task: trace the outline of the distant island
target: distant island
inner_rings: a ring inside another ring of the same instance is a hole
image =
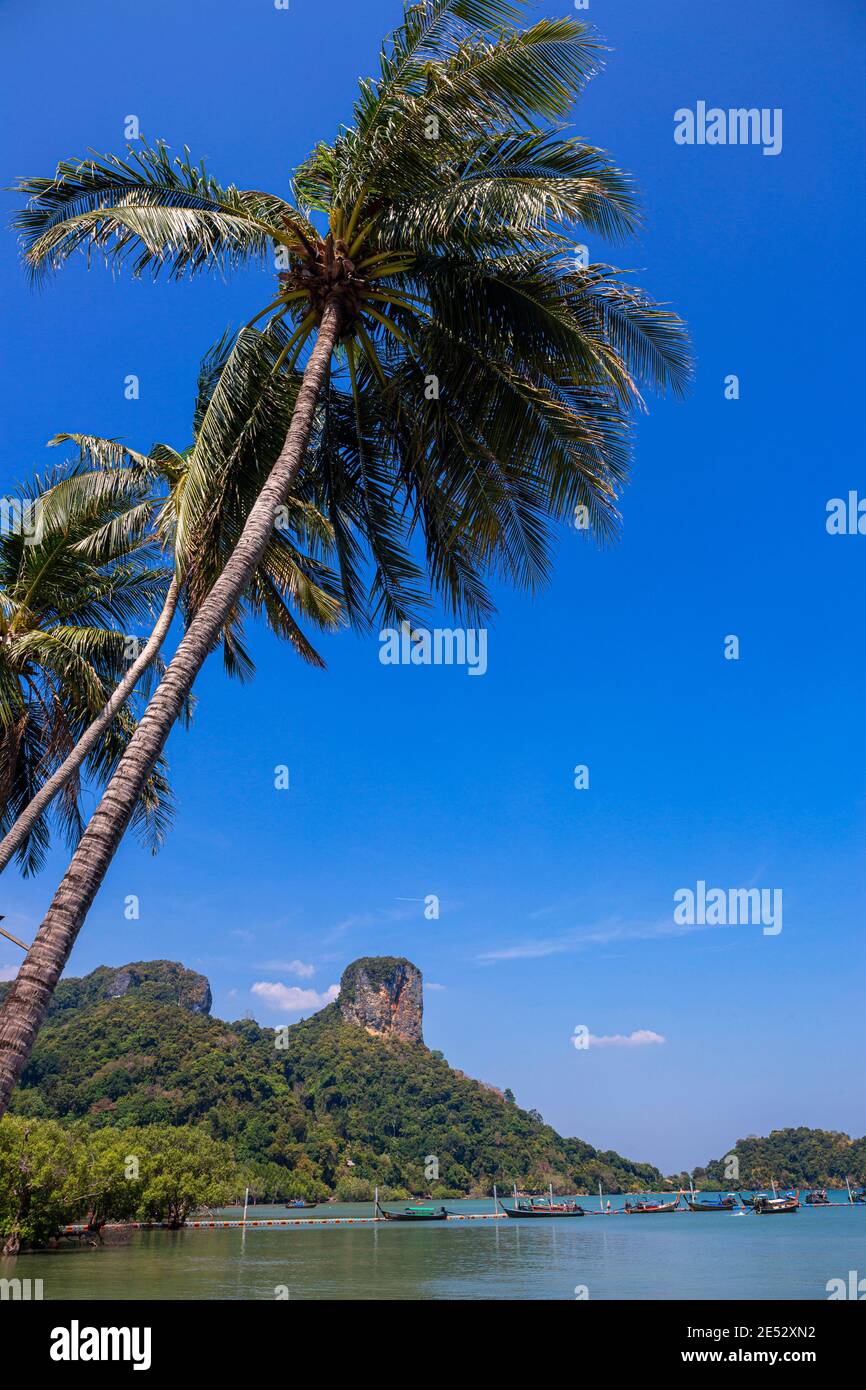
[[[344,970],[338,999],[310,1018],[279,1031],[246,1019],[229,1023],[211,1017],[211,990],[205,977],[169,961],[137,962],[62,981],[11,1108],[11,1114],[98,1130],[189,1126],[230,1149],[245,1179],[261,1200],[368,1200],[377,1185],[384,1197],[489,1195],[494,1188],[580,1193],[657,1191],[689,1185],[688,1173],[665,1177],[654,1167],[558,1134],[537,1112],[518,1107],[510,1091],[470,1079],[423,1043],[423,977],[405,958],[377,957],[357,960]],[[772,1180],[788,1185],[843,1185],[846,1175],[861,1184],[866,1176],[866,1140],[802,1128],[739,1140],[728,1154],[690,1175],[697,1187],[719,1189],[764,1187]],[[728,1176],[733,1154],[738,1179]]]
[[[846,1133],[799,1127],[771,1131],[767,1137],[751,1136],[738,1140],[727,1155],[694,1170],[692,1177],[696,1188],[707,1190],[754,1190],[767,1188],[773,1182],[782,1187],[803,1188],[813,1187],[844,1188],[847,1177],[859,1188],[866,1179],[866,1138],[852,1139]],[[731,1159],[736,1159],[737,1180],[730,1176]],[[681,1174],[673,1181],[686,1183],[687,1175]]]

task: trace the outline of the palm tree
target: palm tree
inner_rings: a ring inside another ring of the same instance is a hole
[[[579,506],[602,538],[617,528],[616,498],[627,468],[629,419],[642,383],[680,390],[688,375],[688,351],[681,322],[603,265],[582,266],[573,255],[574,230],[606,237],[627,234],[638,219],[629,183],[604,153],[564,134],[561,123],[600,60],[601,46],[586,26],[571,19],[542,20],[520,28],[523,0],[426,0],[406,7],[403,23],[383,49],[379,79],[362,82],[352,125],[314,151],[295,176],[294,198],[221,184],[188,154],[172,162],[165,145],[59,165],[54,178],[22,181],[29,203],[18,219],[28,264],[37,276],[80,250],[173,276],[278,256],[279,293],[252,321],[271,315],[288,334],[277,365],[300,373],[285,440],[227,562],[198,609],[84,836],[0,1015],[0,1111],[6,1105],[82,923],[128,824],[135,797],[165,741],[211,648],[267,547],[276,519],[320,431],[323,457],[334,464],[327,417],[332,371],[347,378],[359,447],[358,485],[405,508],[422,533],[431,578],[465,612],[486,603],[481,577],[490,567],[533,587],[547,574],[550,525]],[[382,611],[395,599],[382,591]]]
[[[22,807],[33,805],[35,789],[51,766],[81,744],[81,736],[123,671],[125,632],[162,604],[169,578],[140,534],[139,497],[133,482],[108,475],[89,487],[80,472],[61,470],[18,490],[14,518],[33,522],[0,529],[0,829],[20,819]],[[101,742],[89,744],[74,768],[104,783],[111,774],[136,724],[131,715],[114,708],[103,725]],[[162,768],[151,777],[138,802],[137,816],[155,850],[169,820],[170,798]],[[30,819],[15,844],[25,875],[38,871],[51,839],[43,804]],[[78,842],[82,829],[80,776],[69,774],[57,817],[71,843]]]
[[[260,381],[265,358],[255,330],[247,330],[232,348],[226,334],[202,360],[190,444],[182,453],[159,443],[145,456],[113,440],[82,434],[60,434],[51,443],[75,442],[79,450],[78,468],[64,490],[67,513],[72,501],[79,507],[74,528],[60,553],[51,552],[51,569],[44,566],[32,546],[15,543],[13,560],[23,553],[36,568],[46,604],[53,595],[62,563],[91,578],[93,563],[80,552],[85,544],[91,557],[95,545],[139,535],[152,523],[154,544],[172,559],[173,571],[158,618],[148,638],[95,717],[76,741],[65,731],[66,756],[33,792],[48,757],[22,764],[18,771],[19,794],[3,800],[1,828],[12,822],[0,844],[0,873],[17,853],[26,870],[33,872],[45,836],[33,838],[52,802],[105,747],[106,733],[156,660],[181,601],[189,619],[222,565],[267,472],[268,438],[279,425],[287,394],[269,377]],[[294,492],[282,527],[275,532],[245,596],[245,606],[255,614],[265,612],[269,625],[313,665],[323,664],[293,615],[292,606],[322,629],[336,626],[340,612],[338,580],[317,556],[332,545],[330,526],[316,507]],[[221,633],[226,672],[243,679],[254,669],[242,639],[242,610],[236,607]],[[30,599],[27,621],[41,642],[47,640],[44,607]],[[187,503],[195,495],[208,521],[191,529]],[[121,639],[117,631],[101,634],[116,663]],[[86,533],[96,522],[103,523],[96,539]],[[18,745],[38,747],[31,730],[28,745],[19,737]],[[215,455],[219,461],[219,477],[208,464]],[[13,611],[16,597],[10,589],[7,606]],[[312,553],[298,547],[306,541],[314,547]]]

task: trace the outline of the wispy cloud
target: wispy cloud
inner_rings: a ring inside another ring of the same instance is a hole
[[[650,1030],[637,1030],[628,1035],[615,1034],[598,1036],[590,1034],[588,1039],[590,1047],[641,1047],[664,1044],[667,1040],[664,1036]]]
[[[404,900],[404,905],[397,908],[381,909],[369,912],[349,915],[336,924],[331,933],[331,939],[341,936],[354,929],[382,927],[416,918],[423,923],[423,897],[416,900]]]
[[[264,970],[283,973],[302,979],[310,979],[315,973],[315,966],[297,959],[289,960],[276,959],[259,962],[254,968],[258,970]]]
[[[477,957],[478,961],[486,963],[498,961],[530,959],[541,958],[566,951],[573,948],[569,943],[563,940],[541,940],[526,942],[497,950],[480,953]]]
[[[425,990],[436,991],[444,991],[447,987],[443,984],[434,982],[425,982],[424,987]]]
[[[476,956],[477,963],[488,964],[501,961],[537,959],[562,954],[578,952],[596,946],[606,946],[620,941],[635,940],[649,940],[674,935],[679,936],[697,930],[716,930],[699,926],[683,926],[674,922],[672,917],[650,922],[630,922],[614,919],[589,927],[568,931],[559,936],[529,939],[498,949],[483,952]]]
[[[251,993],[263,1001],[267,1008],[276,1012],[286,1014],[315,1012],[332,1002],[339,995],[339,985],[333,984],[324,993],[276,982],[256,982],[251,987]]]

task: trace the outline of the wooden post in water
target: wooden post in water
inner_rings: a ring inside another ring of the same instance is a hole
[[[854,1204],[851,1189],[849,1176],[846,1174],[846,1185],[848,1196],[849,1204]]]
[[[494,1215],[498,1217],[498,1204],[497,1187],[494,1181],[493,1188]]]
[[[247,1186],[245,1191],[244,1208],[243,1218],[244,1224],[244,1230],[246,1225],[249,1196],[249,1187]]]
[[[599,1179],[599,1190],[600,1210],[600,1214],[604,1214],[603,1194],[602,1187],[602,1183]]]
[[[374,1201],[373,1218],[378,1220],[378,1211],[379,1207],[378,1194],[378,1185],[376,1185],[374,1191]]]

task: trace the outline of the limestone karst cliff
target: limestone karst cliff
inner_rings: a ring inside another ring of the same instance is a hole
[[[366,957],[355,961],[347,967],[342,976],[338,1004],[343,1021],[362,1027],[373,1036],[391,1036],[410,1043],[423,1044],[422,1020],[423,1010],[422,976],[418,968],[405,958],[387,957]]]
[[[174,1004],[193,1014],[210,1015],[212,996],[209,982],[206,977],[174,961],[158,960],[147,962],[133,962],[120,967],[99,966],[87,976],[63,978],[58,986],[50,1006],[49,1015],[54,1016],[70,1010],[132,995],[153,1003]],[[10,985],[0,985],[0,1002]]]
[[[522,1109],[512,1097],[465,1077],[422,1043],[422,973],[406,959],[361,958],[346,969],[339,999],[285,1030],[264,1027],[248,1016],[231,1023],[209,1016],[210,990],[205,977],[171,961],[135,962],[60,981],[51,1010],[13,1098],[12,1113],[78,1122],[91,1127],[194,1126],[233,1146],[261,1193],[281,1200],[291,1196],[327,1196],[348,1180],[417,1194],[431,1190],[425,1156],[437,1155],[443,1192],[489,1191],[493,1180],[505,1191],[514,1182],[541,1190],[552,1182],[556,1191],[605,1190],[656,1191],[664,1180],[654,1168],[558,1135],[536,1112]]]

